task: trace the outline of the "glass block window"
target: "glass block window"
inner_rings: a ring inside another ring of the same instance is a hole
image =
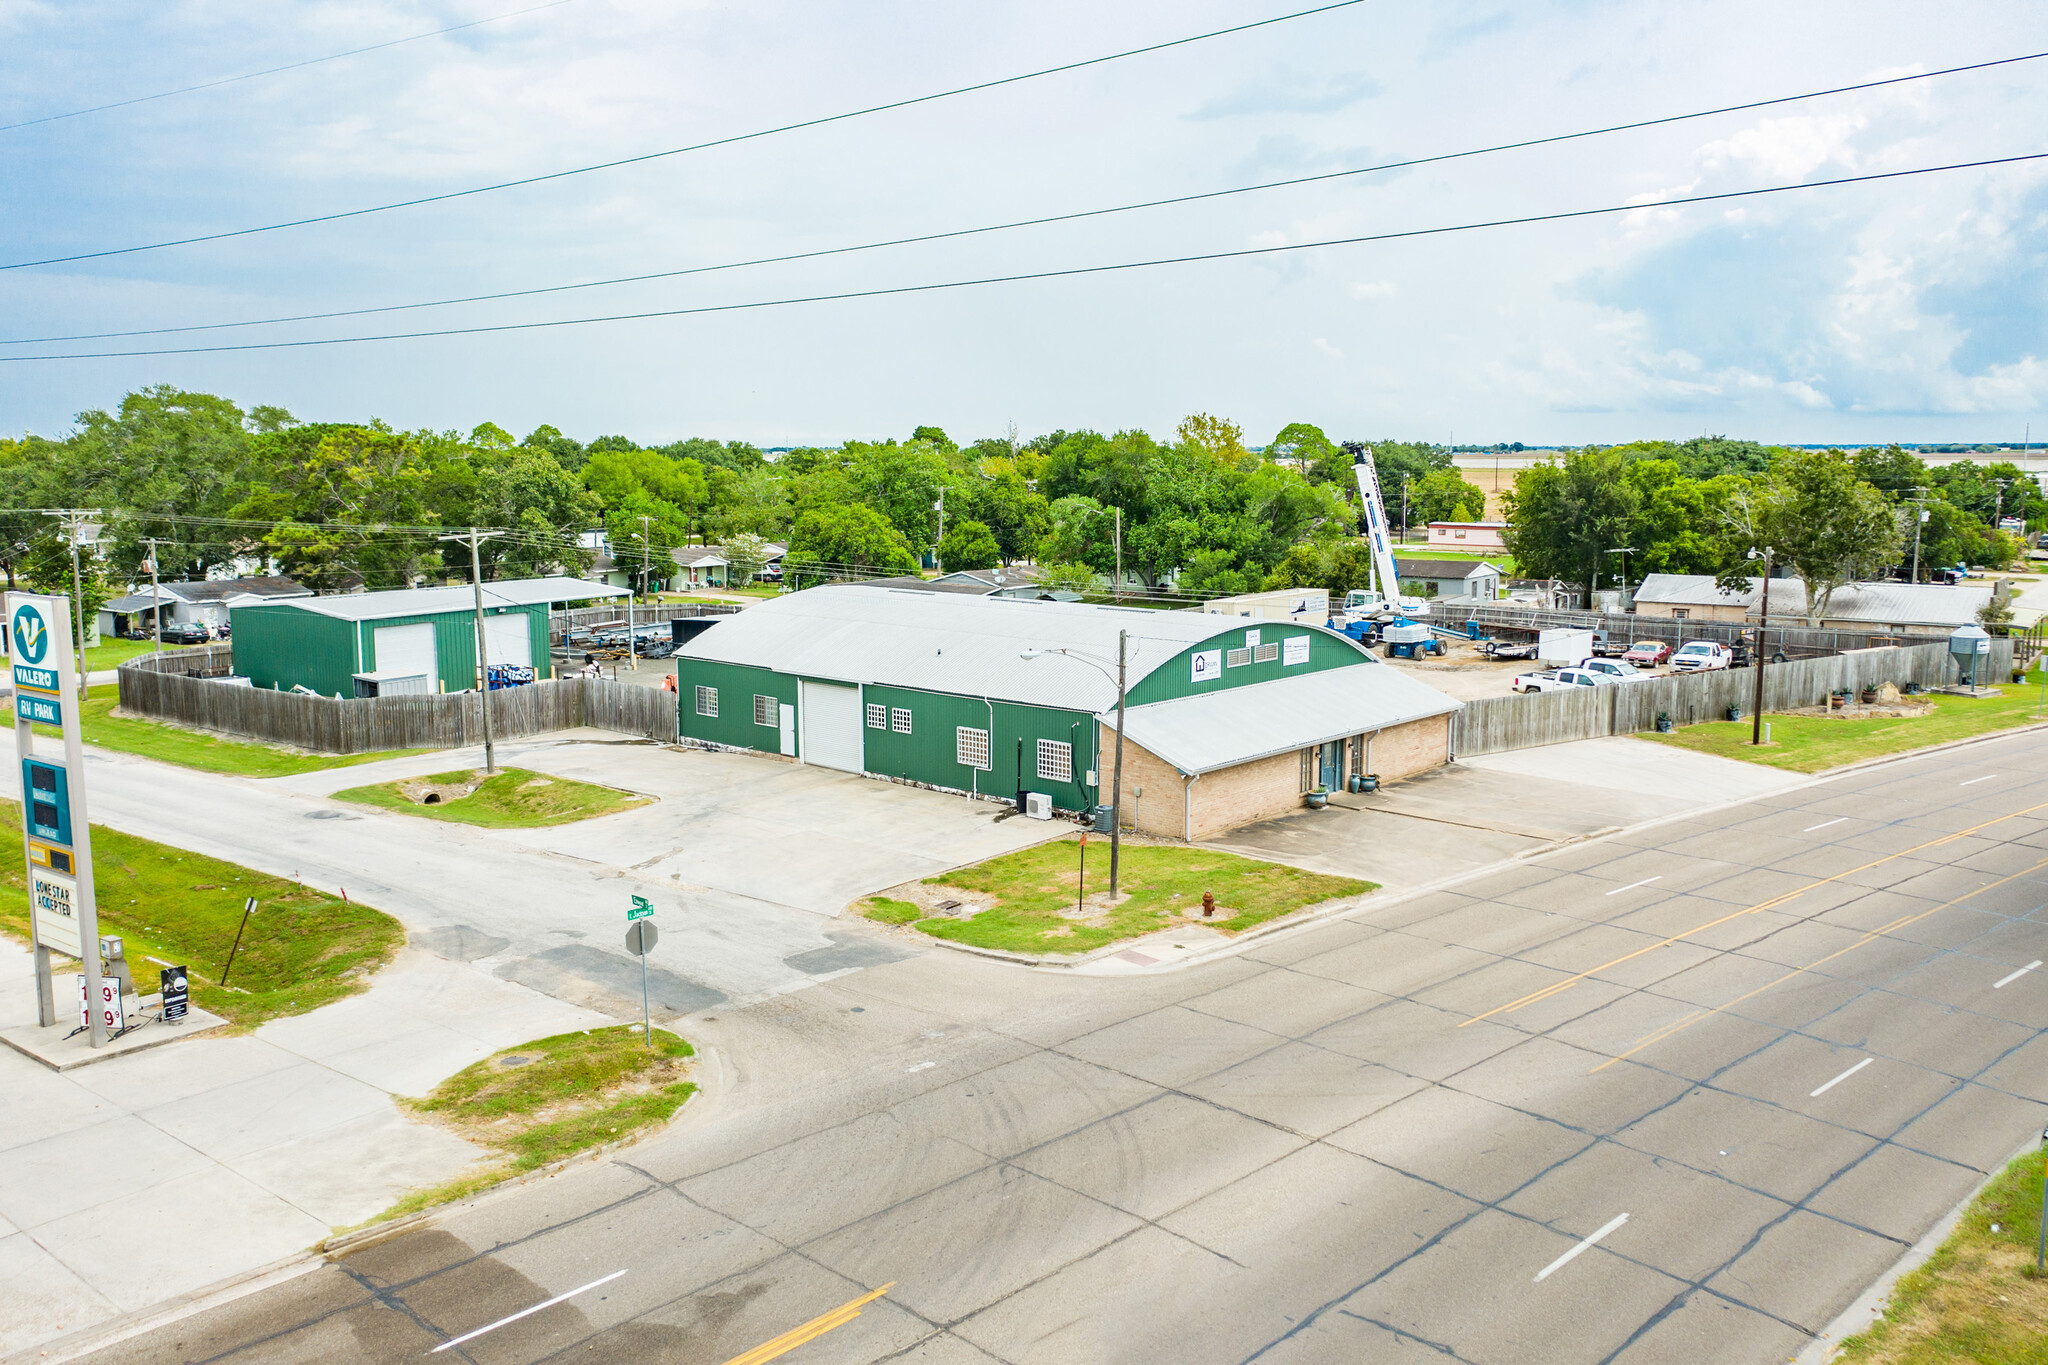
[[[913,731],[912,712],[904,708],[892,708],[891,713],[891,721],[890,728],[895,733],[910,735]]]
[[[778,703],[776,697],[757,694],[754,697],[754,721],[757,725],[774,727],[778,725]]]
[[[1280,646],[1278,642],[1263,643],[1255,647],[1253,651],[1253,663],[1267,663],[1277,661],[1280,655]]]
[[[865,708],[866,726],[871,729],[884,730],[888,729],[888,708],[880,704],[867,704]]]
[[[1039,738],[1036,742],[1036,772],[1039,779],[1062,782],[1071,782],[1073,773],[1072,744]]]
[[[696,713],[701,716],[714,718],[718,716],[718,691],[715,687],[697,686],[695,690],[695,701]]]
[[[974,769],[986,771],[991,769],[990,754],[990,736],[987,730],[965,727],[956,727],[956,762]]]

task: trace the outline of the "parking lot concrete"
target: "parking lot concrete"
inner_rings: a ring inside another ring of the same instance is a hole
[[[809,1348],[817,1360],[1312,1362],[1767,1362],[1788,1359],[2048,1117],[2040,1062],[2048,1020],[2048,928],[2048,737],[2021,734],[1861,771],[1527,858],[1446,889],[1376,902],[1183,972],[1107,980],[929,953],[687,1021],[728,1079],[665,1134],[536,1188],[484,1199],[282,1284],[91,1356],[105,1362],[412,1359],[463,1333],[468,1360],[726,1360],[887,1284],[887,1292]]]

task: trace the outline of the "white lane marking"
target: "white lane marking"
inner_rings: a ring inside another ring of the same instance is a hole
[[[1819,1096],[1873,1063],[1874,1058],[1866,1058],[1809,1093],[1810,1098]]]
[[[1992,774],[1974,779],[1969,779],[1958,784],[1961,785],[1970,785],[1987,780],[1991,780],[1999,775]]]
[[[1994,989],[1998,989],[2016,980],[2027,973],[2043,965],[2042,960],[2035,960],[2011,973],[1994,984]]]
[[[1609,896],[1640,887],[1661,879],[1661,874],[1612,890],[1605,894]]]
[[[1576,1258],[1626,1222],[1629,1214],[1622,1213],[1553,1261],[1534,1277],[1534,1282],[1540,1282]]]
[[[567,1292],[437,1346],[429,1353],[437,1353],[466,1342],[574,1297],[623,1276],[627,1271],[622,1269],[579,1288]]]
[[[1801,832],[1812,832],[1829,827],[1834,824],[1845,822],[1850,817],[1841,817],[1809,827]]]
[[[906,1068],[906,1074],[914,1073],[935,1067],[936,1063],[933,1061],[924,1061]]]

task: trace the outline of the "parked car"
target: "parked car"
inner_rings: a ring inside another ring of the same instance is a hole
[[[1671,666],[1675,672],[1691,672],[1725,670],[1731,666],[1731,652],[1728,647],[1714,642],[1694,640],[1685,643],[1671,656]]]
[[[1672,646],[1664,641],[1644,640],[1631,645],[1623,655],[1623,660],[1639,668],[1653,668],[1664,664],[1672,657]]]
[[[1588,658],[1578,662],[1574,667],[1584,671],[1598,674],[1616,682],[1630,682],[1641,680],[1642,676],[1632,667],[1622,662],[1604,658]]]
[[[1517,693],[1552,691],[1577,686],[1591,686],[1614,685],[1618,680],[1610,675],[1578,667],[1568,667],[1514,676],[1510,688]]]
[[[163,627],[159,633],[159,640],[164,643],[183,645],[195,645],[207,643],[210,638],[210,632],[204,624],[197,622],[174,622]]]

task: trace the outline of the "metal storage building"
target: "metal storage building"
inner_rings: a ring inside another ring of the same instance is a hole
[[[839,585],[774,598],[730,617],[676,652],[680,733],[687,743],[741,749],[940,789],[1013,800],[1023,791],[1047,793],[1059,809],[1084,810],[1111,800],[1118,632],[1128,632],[1124,822],[1172,838],[1199,838],[1298,806],[1302,792],[1367,770],[1391,779],[1449,759],[1449,718],[1460,704],[1321,625],[1219,619],[1213,615]]]
[[[424,691],[466,691],[478,686],[475,633],[475,589],[463,585],[369,593],[343,594],[233,606],[230,613],[234,671],[258,687],[284,689],[300,686],[328,696],[355,697],[355,676],[373,673],[384,679],[425,677]],[[532,666],[538,679],[550,676],[548,614],[551,603],[626,596],[626,590],[564,577],[485,583],[483,593],[488,662]]]

